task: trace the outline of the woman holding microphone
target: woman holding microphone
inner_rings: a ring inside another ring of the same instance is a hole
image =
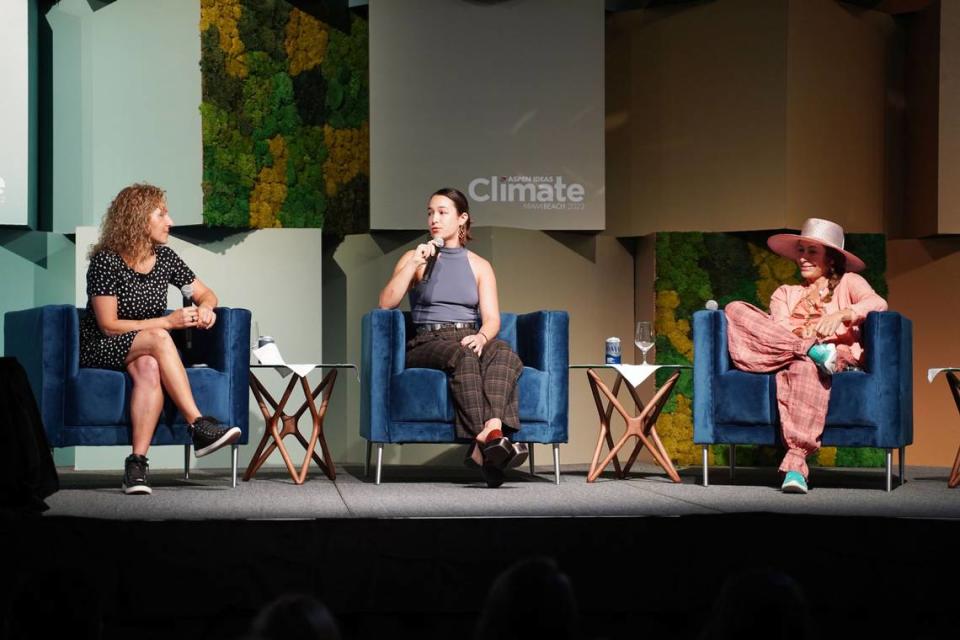
[[[471,215],[466,197],[457,189],[443,188],[429,198],[427,209],[427,225],[433,240],[405,253],[398,262],[390,279],[380,294],[379,307],[385,309],[396,308],[408,292],[416,335],[406,344],[406,367],[440,369],[448,375],[455,411],[456,436],[472,441],[465,462],[481,468],[484,479],[491,488],[503,484],[504,468],[519,466],[528,456],[526,444],[511,442],[509,436],[519,430],[517,382],[524,366],[505,341],[495,339],[501,325],[495,274],[489,262],[466,248],[470,240]]]

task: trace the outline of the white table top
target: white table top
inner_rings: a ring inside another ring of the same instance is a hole
[[[927,374],[928,382],[932,383],[934,379],[939,373],[949,371],[960,371],[960,367],[945,367],[941,368],[929,368]]]
[[[635,387],[641,384],[655,372],[658,368],[685,369],[692,369],[692,365],[674,364],[618,364],[604,363],[602,364],[575,364],[567,366],[570,369],[582,369],[587,368],[591,369],[608,368],[614,369],[630,384]]]

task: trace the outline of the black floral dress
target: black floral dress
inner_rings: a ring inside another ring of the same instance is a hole
[[[80,327],[80,366],[124,371],[126,367],[125,360],[138,331],[132,331],[116,336],[107,336],[100,331],[90,299],[95,296],[113,296],[117,298],[117,309],[118,319],[129,320],[143,320],[162,316],[166,312],[168,287],[172,285],[179,288],[194,281],[195,275],[173,250],[163,245],[157,245],[154,250],[156,255],[156,264],[149,273],[140,273],[129,267],[117,253],[107,250],[96,253],[91,259],[87,274],[87,289],[88,301],[85,314]]]

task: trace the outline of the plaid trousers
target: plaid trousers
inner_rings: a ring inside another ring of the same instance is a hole
[[[519,430],[517,382],[523,368],[521,361],[506,342],[496,338],[485,345],[480,356],[470,349],[461,345],[460,340],[477,332],[472,329],[447,328],[421,334],[408,341],[405,364],[409,368],[434,368],[447,373],[455,411],[456,434],[458,438],[474,439],[488,419],[498,418],[503,422],[505,435]]]
[[[809,471],[805,458],[819,449],[830,397],[831,381],[830,376],[820,376],[817,367],[805,354],[815,342],[815,338],[800,338],[771,319],[767,313],[752,305],[740,301],[727,304],[724,311],[728,322],[728,349],[732,360],[739,370],[764,373],[776,371],[776,390],[783,437],[787,452],[779,468],[782,472],[797,471],[807,477]]]

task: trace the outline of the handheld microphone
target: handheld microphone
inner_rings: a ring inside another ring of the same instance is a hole
[[[192,284],[187,284],[180,288],[183,300],[182,304],[183,304],[184,309],[193,305],[193,288]],[[188,351],[192,349],[192,329],[188,327],[185,330],[185,346]]]
[[[444,246],[444,239],[438,235],[433,237],[430,242],[435,245],[436,249],[435,253],[427,259],[425,270],[421,283],[427,283],[429,280],[438,258],[440,248]]]

